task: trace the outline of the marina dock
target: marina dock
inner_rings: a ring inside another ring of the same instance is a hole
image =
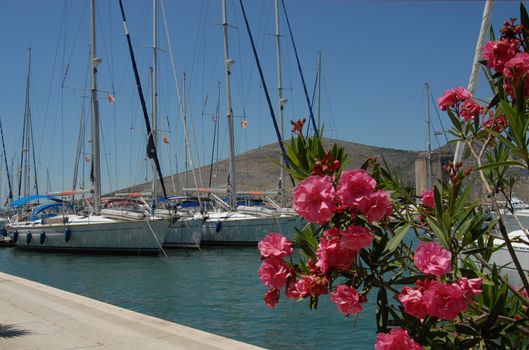
[[[201,349],[262,349],[258,347],[132,311],[24,279],[0,272],[0,349],[28,350],[45,349],[110,349],[115,350],[144,349]]]

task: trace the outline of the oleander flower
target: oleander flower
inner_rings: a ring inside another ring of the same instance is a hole
[[[372,193],[376,186],[376,180],[371,177],[365,170],[361,169],[349,170],[342,173],[338,183],[336,193],[338,198],[342,204],[351,207],[355,207],[358,203],[359,199]]]
[[[323,224],[329,221],[336,210],[335,197],[336,193],[330,176],[318,176],[314,175],[308,177],[296,186],[293,192],[294,204],[294,209],[298,214],[304,218],[310,223]]]
[[[452,270],[451,261],[452,256],[451,252],[443,248],[438,244],[434,242],[427,243],[422,241],[418,246],[415,253],[414,262],[417,268],[423,273],[438,276],[442,276]]]
[[[289,266],[280,258],[269,258],[264,260],[261,266],[258,270],[258,274],[261,280],[266,287],[271,288],[275,288],[280,289],[286,285],[287,279],[290,275]]]
[[[404,307],[404,311],[408,314],[413,316],[421,320],[425,318],[427,314],[426,304],[424,303],[423,294],[420,288],[414,288],[404,287],[398,297],[399,301],[401,302]]]
[[[302,276],[299,281],[296,282],[295,287],[298,294],[300,298],[304,298],[310,296],[314,297],[328,293],[328,284],[329,282],[327,278],[323,276],[317,276],[312,275],[308,276]]]
[[[498,72],[503,72],[504,67],[506,62],[507,62],[515,56],[519,49],[520,43],[518,39],[504,39],[497,41],[491,41],[485,44],[482,51],[482,55],[487,61],[486,66]]]
[[[272,288],[266,292],[263,298],[267,306],[271,308],[275,308],[279,300],[280,294],[279,290],[275,288]]]
[[[364,248],[368,247],[373,242],[374,236],[366,227],[352,225],[352,226],[347,227],[345,231],[341,231],[341,239],[343,247],[357,252]]]
[[[447,284],[436,281],[433,281],[430,287],[424,292],[423,299],[426,306],[426,310],[427,314],[444,320],[450,321],[454,319],[467,308],[468,304],[465,295],[465,291],[456,284]]]
[[[468,279],[464,277],[454,283],[457,285],[461,288],[463,289],[467,301],[471,301],[473,297],[482,293],[482,288],[481,290],[482,282],[483,282],[482,278],[481,278]]]
[[[529,53],[521,52],[516,54],[513,58],[506,62],[503,71],[503,73],[506,78],[504,82],[504,87],[506,91],[511,97],[516,98],[516,88],[522,85],[524,96],[525,97],[529,96]]]
[[[466,99],[460,106],[459,112],[461,118],[468,122],[472,120],[478,116],[483,112],[483,107],[473,99]]]
[[[389,193],[383,190],[378,191],[374,192],[360,200],[357,208],[361,214],[365,216],[369,223],[376,222],[380,222],[388,218],[391,214],[393,210],[393,207],[391,203]]]
[[[426,190],[421,193],[422,200],[422,204],[424,207],[431,208],[431,209],[435,208],[435,200],[434,191],[432,190]]]
[[[299,300],[303,298],[303,297],[300,293],[297,288],[297,284],[296,280],[293,278],[288,281],[286,286],[285,293],[286,297],[293,300]]]
[[[274,257],[281,258],[285,256],[290,256],[293,252],[293,244],[284,236],[280,233],[276,232],[271,232],[261,240],[258,244],[258,248],[261,254],[261,258],[264,259]]]
[[[378,333],[376,338],[376,342],[375,349],[378,350],[421,350],[424,348],[419,344],[408,334],[407,330],[400,328],[392,328],[390,333]]]
[[[363,310],[362,303],[365,302],[359,294],[356,289],[347,285],[341,284],[336,287],[334,291],[330,293],[330,298],[333,303],[337,306],[339,310],[343,315],[347,316],[351,314],[357,314]]]
[[[472,98],[471,92],[462,87],[456,87],[456,88],[445,91],[442,97],[437,100],[440,110],[446,111],[448,108],[456,106],[459,103]]]
[[[337,269],[345,271],[350,269],[354,262],[356,257],[356,252],[344,247],[339,237],[333,237],[331,238],[321,237],[316,253],[317,259],[316,266],[320,268],[321,272],[325,274],[333,269]]]

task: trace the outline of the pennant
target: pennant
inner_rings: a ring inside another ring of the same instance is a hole
[[[108,101],[111,105],[112,104],[115,102],[115,98],[110,94],[108,94]]]
[[[169,144],[169,142],[168,138],[164,135],[162,136],[162,140],[165,144]]]
[[[241,126],[243,129],[247,128],[247,121],[246,119],[242,119],[241,122]]]

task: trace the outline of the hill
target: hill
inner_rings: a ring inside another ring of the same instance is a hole
[[[245,152],[236,156],[237,191],[272,191],[277,189],[279,174],[279,167],[273,163],[270,159],[279,159],[280,151],[279,146],[274,143]],[[414,163],[419,152],[401,150],[371,146],[339,140],[325,139],[324,144],[327,149],[335,142],[344,147],[348,155],[348,159],[352,161],[352,168],[358,167],[369,157],[385,160],[391,168],[395,169],[399,172],[406,184],[415,186]],[[197,169],[196,174],[199,187],[226,188],[228,160],[226,159],[212,166],[208,165]],[[190,171],[173,175],[172,180],[170,175],[163,178],[169,193],[179,193],[179,189],[183,187],[194,187],[193,175]],[[147,182],[123,189],[116,192],[142,192],[151,190],[151,183]],[[211,168],[213,169],[211,179],[211,186],[209,186]],[[290,183],[287,178],[287,189],[291,188]],[[173,181],[175,185],[176,191],[173,190]]]

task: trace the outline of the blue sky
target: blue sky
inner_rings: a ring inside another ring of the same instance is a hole
[[[484,6],[483,1],[399,1],[285,0],[306,80],[311,92],[314,85],[318,51],[322,52],[322,70],[321,117],[326,129],[326,136],[369,145],[422,151],[427,147],[425,85],[428,81],[435,98],[448,88],[467,85]],[[3,123],[8,155],[16,170],[20,151],[28,57],[28,47],[32,47],[31,102],[40,189],[62,190],[71,188],[73,168],[88,64],[88,0],[3,0],[0,4],[1,75],[0,86],[0,114]],[[185,71],[187,77],[188,113],[195,164],[209,164],[217,99],[217,81],[221,82],[219,158],[227,155],[223,53],[220,0],[164,1],[164,5],[179,79]],[[118,0],[97,0],[98,55],[103,60],[98,77],[100,96],[103,151],[102,168],[104,191],[144,181],[146,174],[144,156],[145,132],[119,12]],[[274,142],[275,137],[238,1],[228,0],[231,56],[236,62],[232,69],[233,106],[236,119],[236,148],[238,153]],[[183,137],[161,8],[159,14],[159,46],[164,50],[159,53],[159,126],[170,141],[170,145],[161,145],[159,151],[165,174],[176,168],[184,169]],[[268,86],[275,108],[277,99],[273,0],[252,0],[245,4]],[[123,0],[145,93],[150,90],[149,67],[152,61],[152,5],[150,0]],[[289,101],[286,107],[286,132],[289,133],[289,120],[309,116],[285,22],[282,15],[282,33],[283,84]],[[506,18],[519,16],[519,1],[496,1],[493,10],[493,26],[498,29]],[[111,105],[106,102],[107,91],[114,91],[116,103]],[[478,95],[483,98],[489,97],[487,87],[481,83]],[[5,171],[2,170],[1,196],[5,195]],[[242,129],[239,122],[245,117],[249,127]],[[440,129],[433,107],[434,128]],[[449,120],[441,114],[446,127]]]

